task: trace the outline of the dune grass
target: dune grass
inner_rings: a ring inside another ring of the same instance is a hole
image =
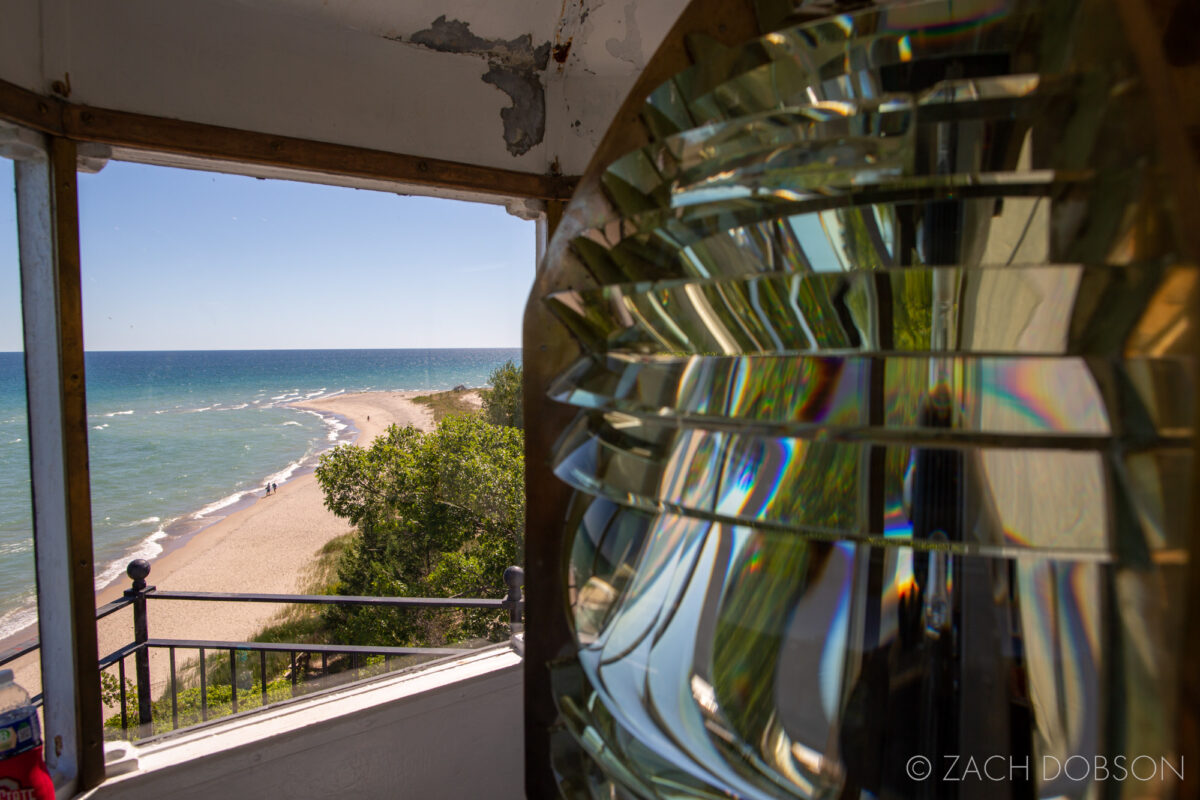
[[[439,423],[448,416],[474,414],[479,412],[479,407],[467,398],[478,390],[472,389],[465,390],[438,392],[412,398],[412,402],[427,406],[432,410],[435,423]]]

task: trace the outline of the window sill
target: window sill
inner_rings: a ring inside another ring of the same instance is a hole
[[[169,791],[173,800],[215,796],[286,796],[290,798],[342,796],[350,791],[366,796],[393,796],[402,784],[405,794],[472,797],[482,792],[494,796],[523,795],[523,758],[521,656],[512,646],[504,645],[400,675],[376,678],[192,730],[136,748],[135,770],[110,778],[82,798],[92,799],[158,797]],[[469,775],[462,770],[462,752],[471,752],[472,768]],[[486,777],[486,786],[474,785]]]

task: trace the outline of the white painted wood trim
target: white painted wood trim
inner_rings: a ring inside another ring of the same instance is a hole
[[[15,172],[23,318],[39,627],[47,763],[61,792],[72,792],[78,769],[77,695],[74,672],[76,639],[72,621],[71,574],[61,375],[53,196],[53,171],[48,158],[15,162]]]

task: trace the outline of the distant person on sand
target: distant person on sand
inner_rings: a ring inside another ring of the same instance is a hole
[[[271,485],[272,484],[268,483],[265,488],[265,492],[264,496],[269,496],[271,493]]]
[[[273,483],[271,485],[271,490],[272,494],[277,493],[277,484]]]

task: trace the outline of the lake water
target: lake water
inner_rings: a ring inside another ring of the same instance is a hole
[[[86,355],[91,490],[97,587],[119,575],[131,558],[157,556],[171,537],[182,537],[220,518],[239,500],[271,481],[280,484],[315,465],[319,454],[355,434],[336,416],[287,407],[289,403],[366,390],[446,390],[458,385],[483,386],[492,370],[509,360],[520,362],[519,348],[489,349],[92,352]],[[0,352],[0,639],[35,620],[33,553],[23,355]]]

